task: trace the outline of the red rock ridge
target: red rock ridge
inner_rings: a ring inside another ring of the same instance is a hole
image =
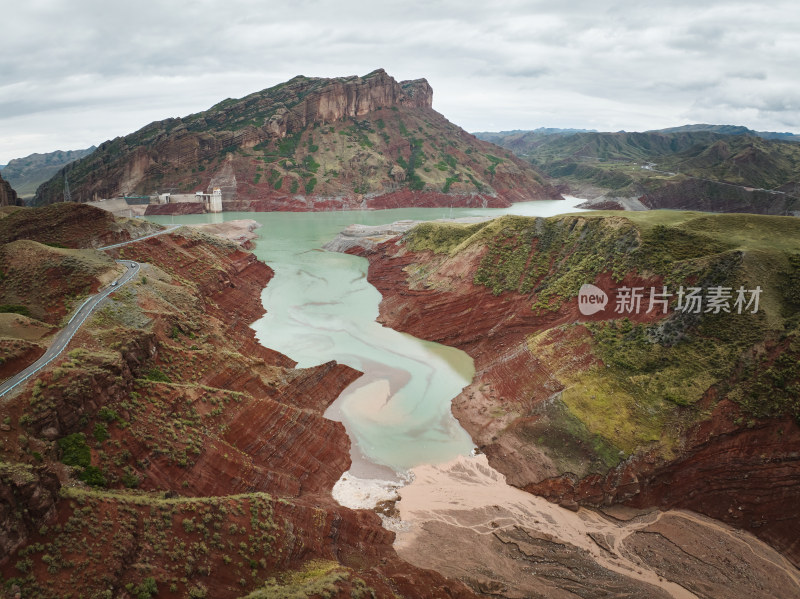
[[[302,103],[287,109],[279,110],[269,121],[267,125],[270,132],[281,137],[300,130],[310,124],[317,122],[325,123],[340,120],[346,117],[358,117],[382,108],[397,106],[416,108],[431,108],[433,92],[426,79],[420,79],[397,82],[381,68],[363,77],[355,76],[331,80],[319,93],[308,94],[318,88],[319,79],[299,77],[292,80],[286,84],[296,86],[296,94],[303,99]]]
[[[448,208],[452,207],[493,208],[509,207],[512,202],[505,195],[471,194],[458,195],[404,189],[387,193],[361,197],[333,197],[301,196],[291,197],[284,194],[276,193],[271,197],[262,199],[231,201],[226,204],[226,209],[241,211],[266,212],[319,212],[343,210],[380,209],[389,209],[409,207],[419,207],[426,208],[435,207]],[[512,193],[513,201],[525,201],[519,199]]]
[[[139,219],[117,219],[109,212],[85,204],[69,203],[61,203],[37,209],[23,208],[14,210],[4,218],[0,219],[0,244],[24,239],[71,248],[85,248],[100,247],[126,241],[161,230],[164,227]]]
[[[604,476],[590,475],[583,478],[563,474],[546,465],[533,445],[520,448],[506,432],[527,424],[521,419],[512,422],[494,417],[490,408],[540,404],[564,389],[557,376],[527,350],[526,337],[562,324],[592,320],[579,314],[575,302],[564,304],[558,312],[533,313],[529,297],[509,292],[496,297],[485,287],[471,283],[482,253],[472,253],[461,262],[437,273],[448,285],[409,289],[407,267],[412,264],[441,264],[441,259],[428,252],[414,253],[390,240],[376,247],[374,251],[350,250],[369,259],[368,280],[383,294],[379,320],[392,328],[464,350],[475,360],[476,374],[473,382],[453,402],[452,411],[499,472],[505,474],[509,483],[567,506],[598,505],[620,502],[639,507],[678,507],[694,510],[750,531],[779,549],[795,564],[800,566],[800,523],[795,515],[800,496],[800,426],[791,419],[754,421],[751,428],[733,422],[739,411],[729,402],[708,402],[714,411],[710,418],[686,433],[683,449],[675,460],[665,463],[646,455],[624,462]],[[572,329],[572,362],[587,367],[597,360],[580,343],[580,326]],[[629,275],[618,285],[659,286],[661,281],[645,281]],[[633,320],[652,318],[644,313],[632,315]],[[598,286],[611,283],[608,273]]]
[[[249,324],[263,313],[259,292],[274,274],[268,267],[237,247],[189,231],[156,237],[115,251],[116,256],[144,261],[143,278],[128,291],[151,322],[142,329],[119,327],[78,332],[72,345],[83,350],[68,356],[43,376],[34,400],[29,386],[7,406],[13,424],[0,430],[4,462],[32,460],[30,449],[42,452],[45,465],[37,469],[20,462],[0,469],[0,572],[6,581],[25,571],[25,592],[55,598],[67,587],[90,595],[110,589],[135,589],[148,576],[157,581],[160,596],[175,597],[203,593],[210,597],[236,598],[289,571],[315,567],[319,559],[338,563],[342,573],[334,579],[338,597],[371,587],[376,597],[473,597],[462,584],[402,562],[391,547],[395,535],[383,528],[376,513],[339,507],[329,490],[349,465],[349,440],[341,423],[327,420],[321,415],[343,388],[360,375],[353,369],[333,363],[297,370],[292,360],[257,343]],[[103,468],[112,492],[85,490],[62,463],[53,440],[82,431],[90,442],[92,466]],[[139,490],[128,496],[121,481],[133,474]],[[93,431],[105,426],[110,438],[95,445]],[[168,374],[172,383],[146,379],[155,371]],[[45,551],[56,552],[58,567],[48,566]],[[63,483],[78,495],[58,497]],[[75,579],[72,563],[81,563],[80,579]]]
[[[381,69],[360,77],[323,79],[302,76],[242,98],[224,100],[206,111],[151,124],[127,136],[103,143],[95,152],[69,166],[72,197],[83,202],[128,195],[221,190],[223,210],[284,211],[314,211],[381,208],[392,206],[507,206],[509,202],[562,198],[529,163],[488,142],[483,142],[453,124],[432,108],[432,89],[425,79],[398,82]],[[63,197],[63,171],[38,188],[35,204],[59,202]],[[197,203],[147,206],[147,214],[180,214],[202,210]]]

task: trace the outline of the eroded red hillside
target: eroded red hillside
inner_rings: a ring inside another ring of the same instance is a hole
[[[349,441],[341,424],[324,419],[323,411],[359,373],[336,363],[298,370],[290,359],[257,343],[249,324],[263,313],[259,298],[273,271],[233,243],[192,231],[180,231],[116,249],[113,256],[142,262],[140,276],[117,292],[78,333],[61,359],[1,405],[0,465],[0,571],[11,595],[60,597],[67,587],[84,594],[183,596],[238,597],[264,585],[283,588],[283,592],[345,596],[469,597],[464,586],[402,562],[392,548],[393,534],[383,529],[376,513],[342,508],[330,497],[331,486],[349,466]]]
[[[795,391],[800,375],[794,365],[798,335],[790,315],[796,314],[795,259],[782,249],[792,246],[797,222],[781,217],[700,217],[689,214],[664,216],[666,224],[654,224],[650,215],[637,220],[620,217],[503,218],[486,225],[424,225],[364,253],[370,261],[368,278],[383,294],[380,320],[392,328],[463,349],[475,359],[476,377],[453,402],[453,413],[509,483],[569,507],[623,502],[633,506],[687,507],[751,531],[800,564],[800,524],[794,515],[800,496],[800,431]],[[588,317],[579,313],[576,295],[582,283],[592,283],[603,289],[729,286],[761,287],[767,299],[758,314],[689,314],[676,309],[674,299],[667,315],[654,311],[616,313],[613,294],[608,309]],[[747,227],[753,235],[730,244],[730,232]]]
[[[92,154],[71,164],[68,173],[72,197],[83,202],[133,195],[210,193],[219,187],[224,210],[281,211],[316,211],[418,206],[508,206],[511,202],[562,198],[531,165],[498,146],[480,140],[450,122],[432,107],[433,90],[425,79],[398,82],[380,68],[366,75],[328,79],[298,76],[286,82],[239,99],[227,99],[203,112],[153,123],[136,132],[104,143]],[[38,189],[35,203],[43,205],[62,200],[65,175],[63,170]],[[199,204],[172,203],[148,208],[148,214],[182,214],[201,209]]]

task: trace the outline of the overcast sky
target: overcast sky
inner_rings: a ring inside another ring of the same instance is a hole
[[[105,0],[0,0],[0,164],[31,153],[83,148],[134,131],[152,121],[201,111],[227,97],[240,97],[299,75],[329,77],[367,73],[381,66],[397,79],[427,78],[434,90],[434,108],[468,131],[570,127],[609,130],[644,130],[693,123],[740,124],[759,130],[800,132],[800,1],[774,0],[768,3],[731,0],[531,0],[507,1],[439,0],[387,2],[293,0],[138,0],[124,3]]]

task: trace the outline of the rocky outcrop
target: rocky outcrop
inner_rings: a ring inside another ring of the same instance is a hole
[[[81,355],[82,361],[81,368],[61,370],[57,379],[44,390],[40,390],[32,397],[29,424],[30,429],[35,435],[51,441],[80,430],[88,420],[93,419],[101,407],[124,401],[135,388],[134,381],[140,374],[142,368],[156,352],[156,343],[153,334],[143,333],[126,339],[119,352],[113,355]]]
[[[401,561],[392,549],[393,534],[382,527],[376,513],[346,509],[333,502],[330,489],[349,466],[349,440],[342,424],[325,419],[322,413],[360,373],[336,362],[299,370],[292,360],[257,343],[249,324],[264,313],[259,294],[273,272],[234,242],[188,228],[113,250],[113,255],[143,262],[141,276],[114,295],[98,318],[90,319],[74,338],[74,349],[0,407],[3,424],[0,430],[0,571],[5,580],[25,574],[25,592],[51,598],[68,586],[87,594],[142,591],[157,588],[159,593],[233,598],[265,586],[280,584],[282,592],[383,597],[473,597],[463,585]],[[81,562],[80,580],[74,577],[74,563]]]
[[[225,239],[235,242],[243,248],[249,250],[253,248],[254,241],[259,235],[254,231],[263,225],[252,219],[238,219],[236,220],[231,220],[220,223],[207,223],[190,225],[193,228],[198,229],[209,234],[222,237]]]
[[[275,210],[312,211],[419,206],[507,206],[509,202],[561,198],[531,166],[498,147],[475,138],[452,124],[432,109],[432,89],[425,79],[398,82],[381,69],[364,76],[329,79],[300,77],[240,99],[227,99],[206,111],[181,118],[157,122],[127,136],[103,143],[93,154],[68,166],[72,198],[84,202],[126,195],[150,195],[157,192],[185,193],[194,190],[222,190],[223,210]],[[63,198],[64,172],[60,172],[38,189],[35,204],[55,203]],[[148,206],[148,214],[175,214],[199,209],[197,204]]]
[[[337,237],[324,245],[323,250],[346,253],[352,251],[356,253],[373,250],[380,244],[405,233],[424,221],[405,220],[383,225],[371,225],[353,224],[338,233]],[[426,222],[469,223],[477,223],[487,221],[489,217],[465,217],[460,219],[437,220]]]
[[[326,81],[314,78],[297,77],[286,84],[293,87],[296,94],[304,100],[295,106],[280,107],[268,121],[267,126],[271,133],[282,137],[300,130],[314,123],[324,124],[340,120],[346,117],[354,118],[362,116],[380,109],[395,106],[401,106],[409,108],[432,108],[433,90],[425,79],[421,79],[397,82],[381,68],[363,77],[354,76]]]
[[[56,505],[59,498],[60,481],[53,472],[43,467],[32,467],[28,465],[0,463],[0,564],[6,561],[9,555],[27,542],[30,537],[38,531],[41,524],[51,518],[56,512]]]
[[[5,180],[0,175],[0,206],[7,206],[22,205],[22,203],[19,199],[15,190],[11,186],[9,182]]]
[[[417,225],[420,221],[412,221],[400,221],[387,225],[374,226],[355,224],[349,226],[338,234],[336,238],[325,244],[322,248],[328,251],[340,252],[372,250],[379,244],[396,237]]]
[[[798,374],[771,370],[794,360],[783,343],[749,367],[735,358],[713,367],[717,377],[698,380],[691,394],[664,401],[655,385],[686,381],[687,371],[708,354],[706,349],[684,364],[680,352],[694,352],[692,342],[656,341],[652,335],[678,325],[679,313],[666,317],[644,310],[625,314],[625,323],[609,324],[622,316],[611,311],[582,316],[574,295],[584,280],[602,289],[663,287],[668,271],[692,272],[697,285],[738,275],[738,253],[729,254],[707,238],[683,238],[700,261],[678,260],[674,236],[693,227],[660,230],[657,241],[646,229],[628,228],[625,219],[608,217],[605,221],[566,217],[558,219],[529,221],[508,218],[464,228],[426,225],[367,250],[350,249],[370,259],[369,280],[383,293],[380,321],[398,330],[463,349],[475,359],[476,379],[452,402],[455,415],[498,471],[513,485],[573,508],[621,502],[641,507],[660,506],[692,509],[748,530],[772,544],[796,564],[800,563],[797,541],[800,529],[790,506],[800,500],[800,427],[789,404],[773,411],[761,408],[781,391],[766,391],[773,375],[793,381]],[[737,347],[732,356],[750,356],[776,344],[779,333],[749,320],[759,336],[721,335],[722,330],[737,323],[735,314],[702,329],[720,347]],[[794,236],[795,220],[762,219],[746,216],[748,227],[769,232],[772,240],[781,226],[790,227],[782,235]],[[743,217],[714,216],[701,227],[723,240],[729,225],[741,230]],[[640,342],[624,335],[605,337],[620,326],[650,340]],[[658,252],[674,252],[663,262],[650,258]],[[643,357],[661,351],[656,367]],[[599,230],[608,222],[607,239]]]

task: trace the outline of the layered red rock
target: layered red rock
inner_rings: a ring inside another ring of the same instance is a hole
[[[203,203],[195,203],[183,202],[179,203],[158,204],[148,205],[145,211],[145,215],[149,216],[158,215],[175,215],[204,214],[205,211]]]
[[[237,100],[228,99],[202,113],[156,122],[128,136],[103,143],[94,153],[68,166],[73,199],[84,202],[123,196],[152,196],[167,192],[179,194],[220,189],[224,210],[281,211],[314,211],[380,208],[399,206],[507,206],[511,202],[562,198],[531,165],[499,147],[479,140],[448,121],[432,108],[432,89],[425,79],[398,82],[381,69],[360,77],[325,79],[299,76],[287,82]],[[39,204],[61,201],[63,190],[63,171],[41,186],[34,201]],[[186,214],[204,210],[199,202],[147,206],[147,214]]]
[[[0,570],[5,580],[24,574],[25,591],[53,598],[69,587],[88,594],[155,585],[162,596],[200,595],[236,598],[276,579],[284,586],[299,577],[301,589],[307,580],[337,594],[364,593],[379,597],[472,597],[465,586],[401,561],[392,548],[393,534],[383,528],[376,513],[346,509],[333,501],[329,490],[349,465],[349,440],[341,423],[325,420],[322,412],[359,373],[335,362],[300,370],[291,359],[258,344],[248,324],[263,314],[259,294],[273,272],[235,244],[186,229],[113,250],[113,256],[142,261],[141,275],[107,302],[107,312],[81,329],[62,358],[2,407],[0,489]],[[84,467],[66,467],[59,440],[84,438],[94,474],[105,478],[101,486],[91,489],[78,479]],[[73,565],[82,563],[79,578]]]
[[[578,476],[561,470],[535,442],[543,408],[565,388],[556,365],[532,354],[526,341],[538,333],[549,331],[545,341],[574,372],[604,366],[591,351],[586,329],[578,324],[598,318],[579,315],[576,302],[565,302],[556,310],[533,311],[529,295],[514,293],[495,294],[472,281],[486,249],[475,245],[453,257],[413,251],[395,239],[360,253],[370,260],[368,279],[383,294],[379,320],[388,326],[423,338],[464,349],[475,360],[476,378],[453,402],[453,413],[488,457],[491,465],[506,476],[509,483],[567,506],[598,505],[620,502],[640,507],[676,507],[692,509],[750,531],[780,550],[796,564],[800,564],[800,524],[793,515],[800,496],[800,428],[793,418],[754,419],[710,389],[703,405],[711,414],[681,434],[681,445],[671,460],[643,451],[604,473]],[[593,282],[602,287],[661,287],[662,280],[641,278],[629,272],[621,281],[606,273]],[[653,321],[659,316],[642,312],[628,316],[633,321]],[[434,273],[420,284],[416,273]],[[566,435],[562,443],[570,444],[580,443]]]
[[[87,248],[98,247],[126,241],[161,230],[164,227],[139,219],[117,219],[109,212],[85,204],[69,203],[62,203],[38,209],[17,209],[4,218],[0,219],[0,243],[4,244],[23,239],[30,240],[59,247],[78,248]]]

